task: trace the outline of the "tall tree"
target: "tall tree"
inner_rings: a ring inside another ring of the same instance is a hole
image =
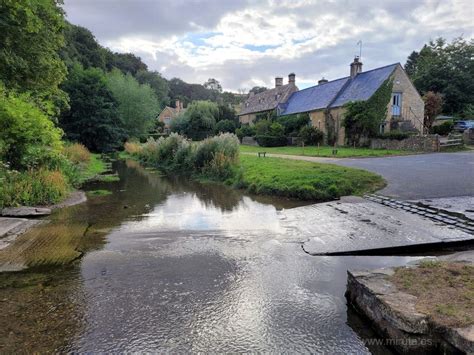
[[[8,89],[13,89],[24,92],[29,91],[44,110],[54,113],[54,107],[47,104],[52,100],[59,108],[67,103],[67,97],[58,87],[66,75],[66,67],[58,54],[64,43],[63,31],[64,23],[63,13],[60,7],[61,0],[32,0],[28,1],[8,0],[2,0],[0,8],[0,78]]]
[[[139,70],[135,76],[140,84],[147,84],[153,89],[158,100],[160,104],[161,109],[168,105],[170,101],[169,92],[170,91],[168,83],[161,75],[159,72],[153,71]]]
[[[130,73],[135,76],[137,72],[141,70],[146,70],[148,69],[146,64],[142,62],[141,58],[131,53],[121,53],[113,52],[108,49],[104,49],[106,60],[106,64],[107,70],[111,70],[115,68],[120,70],[125,74]]]
[[[118,112],[125,129],[127,133],[130,137],[139,138],[146,136],[149,131],[154,127],[154,122],[159,112],[159,104],[156,96],[153,90],[148,84],[142,85],[129,73],[125,75],[117,69],[107,74],[107,85],[118,103]]]
[[[424,126],[429,129],[431,129],[433,123],[437,115],[441,113],[443,105],[443,97],[441,94],[429,91],[423,96],[423,98],[425,105],[425,109]]]
[[[117,108],[117,103],[112,94],[107,87],[104,73],[99,69],[95,68],[83,69],[81,65],[75,64],[69,71],[68,79],[63,85],[64,90],[69,94],[70,100],[70,109],[62,114],[60,118],[60,124],[69,140],[81,142],[92,151],[99,152],[106,152],[120,147],[125,139],[125,132],[122,126]]]
[[[474,40],[465,40],[461,38],[454,39],[451,43],[447,43],[443,38],[438,38],[423,47],[419,53],[415,52],[410,55],[405,66],[416,88],[420,91],[422,95],[430,91],[441,93],[444,98],[443,112],[447,114],[462,114],[469,104],[474,104]]]

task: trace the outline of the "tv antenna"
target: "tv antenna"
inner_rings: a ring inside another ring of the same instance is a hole
[[[359,40],[357,43],[357,44],[359,47],[359,60],[361,60],[362,56],[362,40]]]

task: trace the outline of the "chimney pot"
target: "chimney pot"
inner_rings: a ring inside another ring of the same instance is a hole
[[[289,84],[295,84],[295,73],[290,73],[288,76],[288,80]]]
[[[350,74],[351,78],[354,78],[358,73],[362,72],[362,62],[358,61],[360,60],[358,56],[357,55],[354,59],[354,60],[350,65]]]
[[[318,85],[320,85],[328,82],[328,80],[323,77],[323,78],[318,81]]]
[[[283,85],[283,78],[279,77],[275,77],[275,87],[278,87]]]

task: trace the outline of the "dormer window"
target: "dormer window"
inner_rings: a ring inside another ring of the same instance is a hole
[[[276,93],[275,98],[276,101],[280,99],[281,98],[281,94],[277,94]]]

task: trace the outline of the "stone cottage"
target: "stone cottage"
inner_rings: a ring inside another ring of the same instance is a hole
[[[278,111],[279,115],[286,115],[302,113],[309,113],[312,125],[324,132],[326,139],[330,133],[339,146],[345,144],[345,133],[342,124],[344,117],[344,104],[353,101],[364,101],[369,99],[387,79],[393,80],[392,98],[388,105],[386,120],[380,125],[380,132],[383,133],[395,129],[423,132],[424,102],[402,67],[399,63],[393,64],[363,72],[360,60],[357,56],[350,65],[350,76],[330,81],[323,79],[319,81],[318,85],[294,92],[286,102],[279,103]]]
[[[183,107],[183,103],[179,100],[175,100],[175,107],[166,106],[161,112],[158,116],[158,120],[164,123],[164,133],[169,133],[171,120],[175,118],[180,114],[186,111],[186,108]]]
[[[288,77],[288,84],[283,86],[283,78],[279,77],[275,77],[275,88],[256,94],[255,95],[252,91],[246,101],[242,103],[240,111],[238,115],[240,123],[245,124],[253,124],[258,114],[259,115],[266,115],[271,116],[272,113],[280,107],[280,105],[286,103],[291,95],[298,90],[295,84],[295,74],[291,73]]]

